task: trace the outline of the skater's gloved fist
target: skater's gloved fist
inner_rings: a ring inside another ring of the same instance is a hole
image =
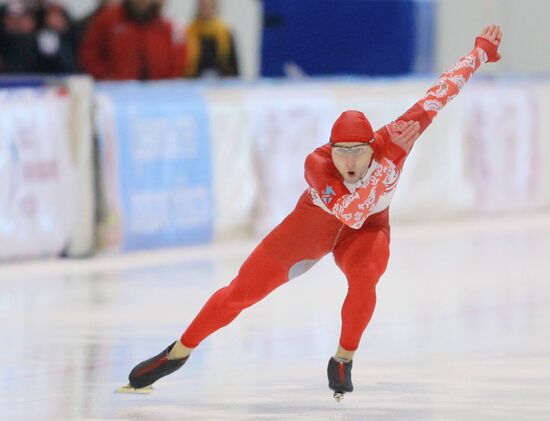
[[[502,31],[499,25],[489,25],[482,29],[481,33],[476,39],[475,43],[475,47],[479,47],[485,51],[488,57],[488,62],[496,62],[500,60],[501,56],[498,51],[499,46],[502,38]]]

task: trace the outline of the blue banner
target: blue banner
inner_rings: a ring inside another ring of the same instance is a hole
[[[213,235],[214,205],[210,142],[206,104],[201,89],[184,84],[150,84],[130,83],[121,85],[101,84],[99,90],[109,95],[113,103],[116,125],[118,181],[121,207],[121,249],[129,250],[209,242]]]

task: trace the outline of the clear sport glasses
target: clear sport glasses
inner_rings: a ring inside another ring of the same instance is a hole
[[[366,144],[361,144],[363,145],[358,145],[350,147],[340,146],[332,146],[332,150],[334,151],[336,155],[344,157],[349,155],[354,156],[358,156],[370,149],[370,146]]]

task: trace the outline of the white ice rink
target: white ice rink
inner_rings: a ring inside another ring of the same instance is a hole
[[[392,256],[388,270],[378,285],[378,306],[354,360],[354,392],[337,405],[326,384],[326,362],[336,348],[339,331],[339,310],[347,285],[329,256],[301,278],[295,279],[237,318],[234,323],[205,340],[181,370],[158,382],[152,395],[114,395],[114,389],[126,383],[129,370],[140,361],[155,354],[177,338],[211,293],[232,279],[254,242],[176,249],[78,261],[44,261],[0,266],[0,418],[10,420],[99,420],[120,419],[161,420],[550,420],[550,217],[534,216],[524,219],[510,218],[429,226],[393,226]]]

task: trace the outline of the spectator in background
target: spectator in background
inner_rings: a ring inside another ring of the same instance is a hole
[[[55,2],[47,1],[36,1],[35,12],[38,29],[36,35],[38,50],[38,59],[36,68],[36,72],[49,74],[54,73],[73,73],[77,71],[76,45],[76,41],[73,21],[65,9]]]
[[[70,73],[76,71],[76,54],[72,22],[67,12],[59,5],[52,2],[40,0],[12,0],[7,5],[0,8],[0,71],[6,73]]]
[[[78,20],[75,25],[75,34],[77,46],[80,46],[88,27],[90,23],[94,18],[97,15],[105,8],[119,3],[119,0],[98,0],[96,6],[91,13]]]
[[[109,80],[122,80],[126,79],[149,80],[170,78],[182,75],[184,68],[184,51],[182,45],[175,42],[171,23],[162,17],[161,13],[164,0],[124,0],[121,4],[107,7],[98,13],[90,23],[82,43],[79,57],[82,69],[98,79]]]
[[[218,17],[218,2],[214,0],[197,0],[196,16],[187,29],[185,38],[187,54],[186,77],[200,77],[207,76],[212,74],[223,77],[239,75],[239,69],[234,41],[231,31]]]
[[[11,1],[6,5],[0,5],[0,73],[30,73],[35,72],[38,59],[38,53],[35,34],[37,25],[35,16],[33,10],[26,1],[21,0],[17,1]]]

